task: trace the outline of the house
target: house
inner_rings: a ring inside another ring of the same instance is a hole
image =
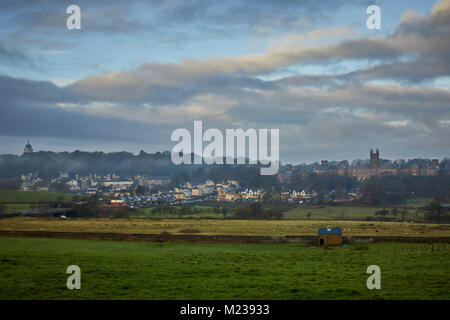
[[[155,186],[166,185],[170,183],[170,178],[165,176],[142,176],[144,177],[139,176],[138,175],[137,180],[140,186],[141,185],[149,187]]]
[[[192,196],[195,197],[199,197],[203,196],[203,189],[201,188],[194,188],[190,191],[192,192]]]
[[[125,206],[126,204],[126,198],[122,197],[121,198],[113,199],[112,198],[110,202],[112,206]]]
[[[241,195],[242,199],[254,201],[259,201],[264,195],[264,190],[262,189],[253,190],[251,189],[247,189],[243,191],[242,190]]]
[[[91,182],[91,186],[98,186],[113,187],[118,190],[125,190],[129,188],[134,184],[133,180],[129,179],[112,179],[106,180],[108,179],[97,178],[99,179],[92,179]]]
[[[324,246],[326,247],[331,246],[342,245],[342,228],[334,228],[328,227],[326,228],[319,228],[318,230],[319,240],[319,246]]]

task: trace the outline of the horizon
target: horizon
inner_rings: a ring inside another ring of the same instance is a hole
[[[165,150],[163,151],[159,150],[152,152],[148,152],[143,149],[138,150],[140,151],[135,152],[124,150],[105,151],[103,150],[86,150],[78,149],[70,151],[68,150],[37,150],[35,149],[31,140],[29,142],[33,148],[33,153],[44,152],[64,153],[65,152],[70,153],[77,152],[85,152],[92,153],[96,152],[108,154],[113,153],[129,153],[134,156],[138,156],[140,152],[143,152],[150,155],[158,153],[158,152],[162,154],[167,152],[167,153],[171,154],[171,150]],[[370,160],[370,157],[366,158],[340,159],[339,160],[328,158],[324,158],[313,161],[305,162],[307,161],[299,162],[292,162],[281,159],[279,161],[281,165],[287,165],[289,164],[294,166],[301,165],[310,165],[315,163],[319,163],[323,160],[327,160],[329,162],[337,162],[348,161],[350,165],[353,161],[364,160]],[[387,160],[392,162],[401,160],[408,161],[421,159],[424,160],[429,160],[438,159],[440,163],[442,161],[450,158],[450,156],[438,157],[418,157],[394,158],[390,158],[382,157],[381,148],[371,148],[370,150],[380,149],[380,160]],[[10,155],[21,156],[23,153],[23,148],[21,153],[0,153],[0,155]],[[248,164],[248,159],[246,156],[246,164]],[[191,154],[195,154],[192,151]],[[233,158],[237,160],[237,157]],[[226,159],[225,155],[223,158]]]

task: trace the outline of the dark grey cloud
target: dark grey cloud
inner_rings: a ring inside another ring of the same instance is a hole
[[[123,3],[119,6],[113,5],[109,2],[100,3],[91,1],[82,3],[70,2],[66,3],[60,1],[44,6],[30,6],[19,8],[17,12],[13,14],[9,20],[13,25],[17,25],[22,31],[29,33],[31,29],[33,33],[44,32],[49,32],[54,35],[60,34],[64,34],[65,30],[66,21],[69,15],[66,13],[66,9],[69,5],[78,4],[81,10],[81,19],[83,32],[131,33],[142,31],[152,31],[152,23],[149,21],[142,21],[130,12],[130,6]]]
[[[351,72],[346,75],[347,79],[352,79],[360,81],[371,80],[396,80],[414,83],[418,83],[437,78],[447,76],[450,74],[450,62],[448,59],[426,58],[422,58],[420,59],[415,59],[411,61],[398,61],[376,65],[367,69]]]
[[[157,145],[169,151],[172,145],[169,140],[172,130],[181,127],[192,129],[193,120],[204,120],[204,126],[222,129],[230,128],[280,128],[281,158],[308,161],[317,160],[325,155],[339,158],[347,150],[366,149],[370,146],[379,145],[388,153],[414,144],[415,153],[428,152],[432,146],[437,151],[445,145],[450,129],[449,124],[441,121],[450,119],[450,95],[448,91],[430,88],[410,87],[383,85],[346,85],[330,88],[310,89],[252,79],[241,78],[240,89],[234,87],[232,79],[220,78],[209,84],[214,92],[207,101],[197,100],[199,96],[193,96],[173,106],[152,108],[145,113],[142,106],[130,102],[115,105],[109,116],[107,112],[95,113],[95,100],[85,98],[67,88],[61,88],[47,82],[16,79],[2,76],[0,80],[2,100],[0,104],[0,136],[21,137],[43,137],[83,141],[88,145],[90,141],[116,142],[125,151],[130,144]],[[185,104],[192,104],[196,107],[211,108],[207,116],[187,117],[176,109]],[[229,105],[215,104],[222,93]],[[223,108],[224,118],[213,116],[214,112]],[[174,108],[174,112],[167,114],[166,111]],[[224,92],[233,89],[233,94]],[[84,106],[77,109],[74,105]],[[217,87],[226,88],[220,91]]]
[[[62,103],[71,103],[75,104],[86,103],[87,101],[66,89],[58,87],[49,82],[26,80],[0,76],[0,94],[2,98],[0,102],[0,135],[11,136],[41,136],[88,140],[92,139],[110,141],[130,141],[146,143],[156,143],[170,136],[167,126],[159,126],[113,117],[86,113],[76,109],[64,108],[58,105]]]
[[[0,3],[0,10],[10,15],[9,23],[20,28],[24,31],[44,29],[54,32],[62,32],[60,27],[65,24],[67,17],[65,10],[68,6],[74,4],[79,5],[82,10],[82,19],[84,32],[125,33],[147,32],[156,30],[162,34],[161,39],[174,36],[174,33],[168,33],[166,29],[185,29],[192,28],[203,33],[215,34],[219,36],[228,35],[232,36],[237,31],[244,29],[264,33],[273,31],[290,29],[298,31],[313,26],[317,26],[326,21],[331,21],[336,10],[346,5],[350,5],[362,7],[366,1],[332,0],[315,1],[311,0],[288,0],[284,1],[270,0],[226,1],[181,0],[165,1],[158,0],[116,1],[65,0],[61,1],[55,0],[42,2],[34,1],[11,1],[7,0]],[[177,40],[182,41],[189,33],[179,33]],[[142,14],[149,11],[148,15]]]
[[[29,66],[33,65],[33,62],[31,58],[22,52],[17,50],[13,49],[6,48],[3,44],[0,43],[0,66],[5,65],[13,64],[16,65],[25,66]]]
[[[203,75],[192,75],[188,73],[178,72],[176,66],[173,71],[160,65],[152,66],[150,71],[141,72],[137,75],[133,73],[120,75],[114,73],[100,77],[100,81],[95,77],[82,80],[75,83],[67,87],[66,90],[76,93],[86,99],[115,102],[150,103],[157,106],[162,105],[179,104],[189,99],[198,95],[212,93],[233,96],[245,89],[254,89],[263,90],[272,88],[276,88],[276,84],[272,82],[246,76],[221,74]],[[158,76],[159,71],[164,73],[167,80],[163,81]],[[157,81],[152,81],[155,77]],[[123,80],[116,81],[118,78]]]
[[[48,81],[36,81],[24,79],[20,79],[7,76],[0,75],[0,95],[5,98],[8,98],[8,102],[21,102],[31,104],[49,104],[69,102],[76,103],[87,102],[85,100],[66,89],[59,87]]]

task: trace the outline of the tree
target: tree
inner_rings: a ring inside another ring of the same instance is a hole
[[[265,211],[265,218],[269,220],[275,219],[280,220],[278,219],[282,219],[283,215],[283,214],[280,209],[274,208],[272,208]]]
[[[179,210],[179,215],[180,219],[187,214],[189,210],[188,207],[187,207],[183,205],[182,205]]]
[[[241,219],[262,219],[267,218],[267,214],[262,208],[260,204],[256,202],[254,202],[249,205],[242,207],[237,208],[235,214],[236,218]]]
[[[399,204],[404,203],[405,199],[405,194],[400,183],[393,183],[396,181],[371,181],[364,185],[362,189],[364,203],[365,202],[372,205],[393,204]]]
[[[112,216],[115,218],[127,218],[129,217],[127,209],[123,208],[115,208],[114,210],[113,208]]]
[[[381,218],[379,217],[383,218],[389,214],[389,211],[385,209],[381,209],[383,210],[379,210],[375,212],[375,216]]]
[[[69,193],[70,191],[70,187],[64,183],[58,182],[54,182],[49,185],[49,190],[60,193]]]
[[[424,207],[425,218],[429,221],[437,221],[440,225],[441,221],[441,218],[443,214],[444,210],[439,199],[434,199],[434,200],[430,202],[427,206]]]
[[[391,215],[395,218],[397,218],[398,213],[398,209],[396,208],[395,208],[391,210]]]
[[[250,204],[250,206],[251,214],[252,218],[256,219],[260,219],[264,217],[264,212],[262,208],[260,203],[256,202],[254,202]]]
[[[64,196],[60,195],[59,196],[58,195],[56,199],[56,203],[58,206],[62,206],[65,202],[65,200]]]
[[[367,203],[375,205],[379,205],[381,202],[384,195],[383,188],[383,186],[379,183],[370,183],[366,185],[362,188],[363,198]]]
[[[319,205],[323,205],[324,201],[324,196],[323,194],[319,194],[317,198],[317,204]]]
[[[157,215],[155,214],[160,214],[162,210],[162,207],[160,206],[158,206],[156,207],[151,210],[151,213]]]
[[[405,207],[404,206],[400,212],[400,216],[403,221],[408,214],[408,209]]]
[[[281,220],[283,217],[283,212],[280,210],[276,210],[274,215],[273,218],[277,220]]]
[[[282,199],[281,200],[281,195],[272,188],[269,191],[265,192],[262,198],[262,202],[267,203],[274,204],[281,203]]]
[[[94,217],[98,216],[99,213],[98,206],[96,199],[92,197],[90,197],[88,201],[84,203],[75,205],[74,206],[73,216],[76,217]]]
[[[252,217],[250,206],[243,206],[245,207],[240,207],[236,209],[235,213],[235,217],[239,219],[251,219]]]
[[[222,206],[222,214],[224,219],[226,219],[226,217],[228,213],[228,207],[224,206],[223,208]]]
[[[148,187],[142,185],[138,185],[135,190],[135,193],[139,195],[143,195],[147,193],[148,191]]]

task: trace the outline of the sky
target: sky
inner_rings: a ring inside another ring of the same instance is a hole
[[[221,1],[185,0],[125,1],[1,0],[0,6],[0,153],[21,154],[28,138],[35,150],[68,151],[83,150],[145,152],[170,151],[176,143],[169,139],[176,128],[188,128],[192,133],[194,120],[202,120],[204,129],[280,129],[280,160],[291,163],[367,158],[371,148],[380,148],[380,158],[390,159],[413,158],[442,158],[450,156],[450,0],[430,1],[262,0]],[[68,30],[66,8],[74,4],[81,8],[81,29]],[[381,11],[381,28],[369,30],[366,25],[368,5],[377,4]]]

